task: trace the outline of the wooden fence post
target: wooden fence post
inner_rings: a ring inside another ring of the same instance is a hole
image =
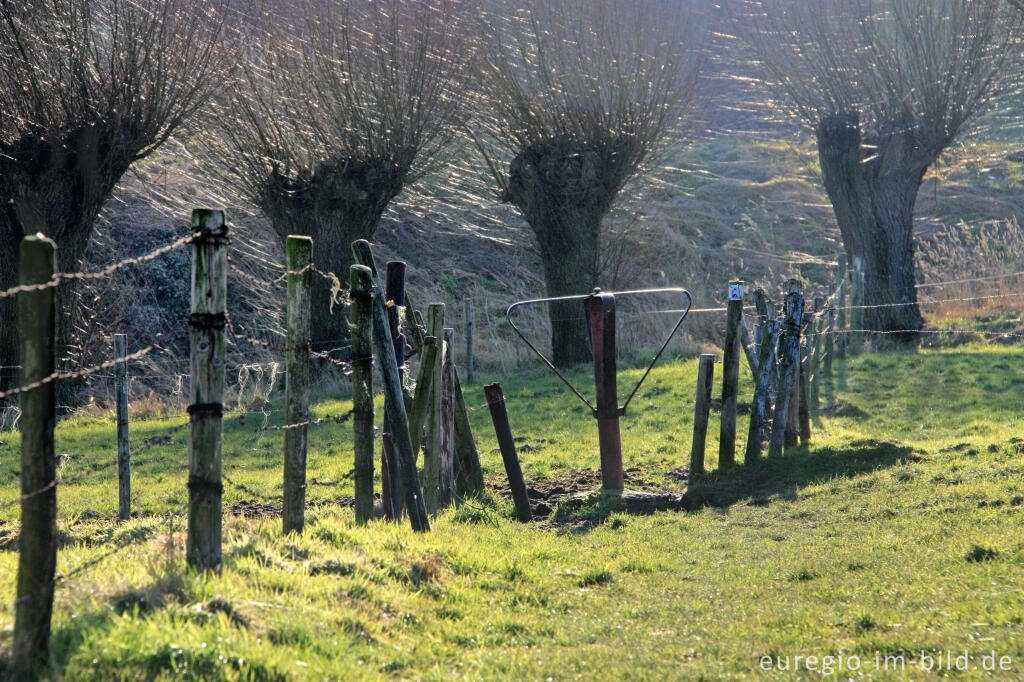
[[[817,416],[820,409],[820,391],[823,367],[822,357],[823,339],[825,332],[827,313],[825,306],[825,299],[821,297],[814,297],[814,321],[812,325],[810,375],[810,403],[812,415]]]
[[[826,316],[827,322],[824,337],[823,377],[825,384],[825,394],[829,405],[833,404],[835,400],[835,393],[833,367],[833,358],[836,352],[837,347],[835,341],[836,311],[834,302],[830,302],[827,307]]]
[[[386,399],[392,402],[393,410],[386,416],[389,420],[401,484],[411,525],[417,532],[424,532],[430,529],[417,474],[415,454],[412,445],[395,350],[389,329],[385,303],[379,287],[374,286],[372,272],[367,266],[353,265],[352,269],[359,272],[353,280],[358,284],[352,295],[372,295],[372,303],[374,343],[382,376]]]
[[[744,457],[744,464],[751,464],[760,458],[762,450],[762,442],[766,439],[769,420],[769,396],[772,377],[776,370],[774,364],[773,349],[777,341],[777,332],[778,326],[773,315],[769,318],[767,301],[763,289],[756,289],[755,298],[758,315],[762,318],[760,339],[758,349],[758,371],[755,377],[755,389],[752,403],[747,442]]]
[[[441,482],[442,468],[441,461],[442,457],[441,448],[442,439],[441,416],[442,379],[444,356],[444,327],[445,307],[444,303],[433,303],[428,305],[427,320],[427,334],[436,339],[437,351],[432,364],[426,369],[431,374],[426,422],[426,433],[423,445],[423,491],[425,508],[429,514],[434,514],[440,509],[440,499],[439,490]]]
[[[813,329],[813,315],[809,316],[805,315],[802,330],[802,349],[800,361],[799,390],[799,415],[798,434],[800,443],[806,445],[810,440],[811,435],[810,418],[810,383],[812,356],[812,347],[811,342],[813,337],[808,336],[809,330]]]
[[[439,508],[448,507],[454,500],[454,452],[455,438],[454,355],[454,328],[445,328],[443,332],[444,336],[444,350],[442,358],[442,371],[440,411],[440,424],[441,430],[440,455]]]
[[[474,380],[475,369],[474,350],[473,343],[474,339],[473,334],[474,325],[472,300],[467,298],[465,302],[466,334],[466,357],[467,381],[472,383]]]
[[[130,503],[131,493],[130,470],[129,414],[128,401],[127,378],[127,362],[124,358],[127,354],[127,343],[125,334],[114,334],[115,357],[118,361],[115,367],[115,379],[118,467],[119,494],[118,517],[121,522],[130,519]]]
[[[463,497],[479,496],[484,491],[484,480],[477,447],[473,436],[459,376],[457,366],[453,366],[455,410],[455,480],[456,492]]]
[[[508,418],[503,392],[500,384],[496,383],[484,387],[486,397],[509,482],[513,500],[519,521],[526,523],[532,520],[532,513],[526,488]]]
[[[863,307],[866,299],[865,290],[865,277],[862,257],[854,257],[853,269],[851,274],[853,281],[853,286],[851,290],[851,304],[854,308],[851,312],[851,323],[853,330],[850,335],[851,347],[852,352],[856,354],[863,351],[865,335],[862,331],[865,326],[864,322],[865,312]]]
[[[837,255],[837,290],[838,294],[837,301],[838,314],[837,327],[837,352],[839,358],[845,358],[846,354],[848,323],[847,297],[850,290],[848,272],[848,256],[842,252]],[[845,388],[844,377],[840,369],[840,389]]]
[[[56,382],[50,381],[20,394],[21,422],[21,520],[14,636],[11,667],[16,679],[35,679],[34,669],[48,660],[53,604],[57,546],[56,469],[54,435],[56,412]],[[21,384],[27,386],[52,375],[56,367],[56,286],[20,293],[17,302],[20,343]],[[42,284],[51,281],[56,270],[56,244],[40,234],[24,237],[19,246],[19,284],[24,285]]]
[[[729,295],[725,344],[723,351],[723,374],[719,458],[719,468],[724,469],[733,466],[735,462],[736,424],[739,371],[740,339],[740,326],[742,321],[743,301],[743,281],[732,281],[729,285]]]
[[[227,272],[227,245],[228,229],[223,211],[197,209],[192,212],[192,226],[194,237],[190,326],[191,330],[191,384],[189,463],[189,496],[186,556],[189,566],[200,569],[220,572],[222,561],[222,419],[226,345],[224,331],[226,316]]]
[[[350,319],[351,323],[354,450],[355,515],[357,524],[365,524],[371,519],[373,511],[373,464],[374,448],[373,437],[374,415],[372,377],[372,303],[370,292],[361,289],[361,280],[358,272],[353,269],[350,273],[350,289],[352,296]],[[382,505],[387,506],[387,500],[382,497]]]
[[[798,387],[800,329],[803,321],[803,297],[797,280],[790,280],[785,306],[786,316],[783,324],[781,348],[781,378],[776,400],[769,450],[769,457],[781,455],[785,440],[789,417],[795,406],[793,402],[794,387]]]
[[[392,303],[387,310],[390,331],[394,344],[400,379],[404,377],[405,365],[405,336],[399,333],[399,311],[405,304],[405,282],[406,262],[390,260],[387,264],[385,294],[386,300]],[[389,421],[386,417],[382,435],[382,455],[381,468],[382,490],[382,506],[385,518],[395,520],[401,515],[401,491],[393,449],[393,437],[388,425]],[[385,415],[390,409],[389,402],[385,400]]]
[[[284,453],[282,519],[284,534],[303,532],[304,524],[308,438],[311,333],[310,328],[310,300],[312,251],[313,245],[311,237],[291,235],[286,240],[287,261],[286,358],[286,391]]]
[[[711,354],[702,354],[699,359],[694,416],[694,423],[690,457],[690,481],[705,473],[705,460],[706,438],[709,416],[713,380],[715,356]]]

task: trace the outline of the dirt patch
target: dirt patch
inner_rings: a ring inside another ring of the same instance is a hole
[[[236,503],[230,507],[230,514],[237,516],[241,516],[247,518],[258,518],[272,516],[280,516],[282,507],[255,500],[246,500]]]
[[[550,477],[539,477],[526,481],[533,518],[538,521],[547,520],[562,501],[583,497],[601,488],[600,472],[596,470],[583,470]],[[662,493],[655,484],[648,479],[642,467],[635,466],[624,469],[624,480],[627,489],[651,493]],[[669,477],[674,480],[687,481],[689,476],[688,469],[678,468],[669,473]],[[509,488],[495,486],[497,494],[505,501],[511,501],[511,492]],[[674,508],[683,509],[680,501]],[[645,513],[638,508],[635,513]],[[630,513],[634,513],[633,509],[627,509]]]

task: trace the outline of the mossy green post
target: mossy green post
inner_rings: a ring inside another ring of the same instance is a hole
[[[388,320],[384,301],[379,286],[375,286],[371,271],[367,266],[353,265],[352,281],[358,284],[357,291],[372,291],[372,327],[375,347],[382,376],[385,396],[395,408],[387,417],[391,422],[389,426],[393,436],[396,459],[404,497],[412,528],[419,532],[429,531],[430,526],[423,502],[422,494],[416,469],[415,452],[412,445],[394,346],[388,326]]]
[[[34,679],[49,658],[49,651],[57,549],[56,471],[54,433],[56,410],[56,382],[50,381],[20,394],[21,421],[21,520],[14,635],[11,669],[16,679]],[[53,375],[56,365],[56,286],[20,293],[17,302],[20,343],[21,385],[27,386]],[[56,269],[56,244],[51,240],[38,234],[25,237],[20,244],[19,284],[24,285],[42,284],[52,280]]]
[[[408,423],[414,455],[418,457],[419,450],[423,442],[423,433],[427,420],[433,391],[432,387],[434,378],[433,368],[438,354],[438,340],[431,336],[421,338],[420,355],[421,361],[411,408],[409,412]]]
[[[423,444],[423,484],[424,502],[428,513],[435,514],[442,506],[440,491],[442,472],[442,422],[441,418],[444,351],[444,329],[445,307],[444,303],[430,303],[427,312],[427,335],[436,338],[437,351],[428,370],[431,374],[426,422],[426,433]]]
[[[364,524],[370,520],[373,510],[373,470],[374,444],[373,437],[374,415],[372,377],[372,291],[366,290],[357,270],[350,271],[350,282],[352,297],[350,320],[351,324],[352,361],[354,478],[355,496],[355,515],[357,524]]]
[[[188,565],[196,569],[220,572],[222,563],[222,418],[226,349],[224,332],[227,286],[227,242],[228,230],[223,210],[196,209],[191,216],[194,239],[191,285],[191,388],[188,490],[189,494],[186,556]]]
[[[453,366],[455,412],[455,489],[457,494],[464,498],[482,495],[484,488],[484,482],[477,444],[473,435],[457,366]]]
[[[312,274],[311,270],[313,243],[311,237],[292,235],[286,241],[288,273],[287,278],[286,351],[286,391],[285,422],[289,427],[285,431],[282,516],[284,534],[292,532],[299,533],[303,532],[306,490],[306,470],[308,443],[311,332],[311,294]]]

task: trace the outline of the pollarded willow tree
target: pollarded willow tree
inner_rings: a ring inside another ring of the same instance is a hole
[[[1000,0],[748,0],[734,18],[737,32],[756,49],[767,81],[780,93],[790,109],[816,136],[823,183],[835,212],[847,255],[863,263],[865,278],[865,325],[870,330],[895,332],[898,339],[912,341],[923,324],[915,289],[913,224],[916,198],[926,172],[1008,83],[1016,68],[1007,62],[1021,35],[1022,21]]]
[[[681,130],[693,103],[699,60],[693,24],[684,3],[668,3],[657,0],[551,0],[495,1],[485,13],[483,34],[486,46],[480,85],[486,101],[478,144],[501,191],[501,200],[515,204],[531,227],[539,247],[548,297],[586,293],[599,284],[600,226],[626,182],[645,169],[670,133]],[[549,307],[554,363],[564,366],[589,360],[589,345],[580,305],[554,304]],[[506,170],[491,152],[502,149],[511,159]]]
[[[231,55],[224,38],[226,12],[221,2],[202,0],[5,0],[0,3],[0,198],[5,208],[0,214],[0,288],[16,285],[18,247],[23,235],[41,232],[56,240],[61,271],[76,271],[103,204],[131,164],[151,154],[200,109],[218,82]],[[0,302],[0,365],[17,365],[16,305],[13,297]],[[61,330],[64,341],[69,330]]]
[[[333,3],[297,0],[285,8],[275,3],[252,25],[249,51],[241,65],[239,80],[223,97],[216,134],[210,138],[214,172],[264,212],[282,243],[290,233],[312,236],[315,267],[347,281],[351,241],[372,238],[388,205],[403,188],[438,166],[463,118],[469,45],[461,29],[457,0],[345,0]],[[329,348],[348,336],[344,317],[332,301],[331,286],[321,281],[312,294],[312,337],[315,348]]]

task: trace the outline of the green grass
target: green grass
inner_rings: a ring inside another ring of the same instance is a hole
[[[816,422],[812,446],[751,467],[716,473],[717,415],[709,428],[709,475],[687,491],[670,472],[688,463],[696,362],[681,362],[656,370],[622,422],[625,463],[646,487],[685,492],[686,509],[636,517],[614,508],[559,508],[545,524],[518,525],[505,504],[473,503],[438,517],[427,535],[382,522],[356,528],[351,510],[334,502],[352,495],[350,424],[329,424],[311,429],[309,522],[304,536],[281,537],[279,516],[226,516],[223,576],[197,575],[186,570],[183,558],[186,428],[139,454],[133,480],[138,518],[117,526],[113,426],[108,420],[76,419],[60,424],[57,451],[66,454],[58,500],[62,541],[57,570],[75,574],[58,586],[54,619],[53,674],[68,679],[730,679],[821,679],[821,656],[860,657],[864,679],[919,679],[920,652],[969,651],[976,657],[960,679],[989,677],[980,664],[989,651],[1012,658],[1014,672],[995,674],[1009,680],[1024,676],[1024,412],[1024,348],[969,346],[951,350],[863,355],[846,362],[846,384]],[[502,378],[527,478],[565,480],[597,468],[596,428],[557,380],[541,375]],[[256,431],[250,418],[226,417],[225,473],[272,504],[280,500],[281,433]],[[501,466],[479,386],[471,386],[466,397],[490,482],[499,486]],[[3,648],[9,648],[17,554],[0,551],[0,589],[10,597],[0,609]],[[0,448],[7,471],[0,500],[17,496],[18,436],[5,433]],[[763,673],[760,657],[818,656],[817,671]],[[135,447],[178,422],[133,424]],[[17,532],[17,509],[2,509],[0,530],[8,540]],[[227,485],[225,507],[254,498],[248,491]],[[322,414],[344,413],[345,402],[321,402]],[[875,670],[875,655],[892,660],[889,670]],[[640,373],[625,372],[622,392]],[[744,374],[741,396],[750,396],[749,376]],[[747,421],[740,417],[741,448]],[[907,668],[892,671],[901,655]]]

